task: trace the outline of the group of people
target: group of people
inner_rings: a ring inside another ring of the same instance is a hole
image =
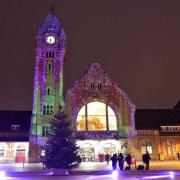
[[[118,165],[120,170],[124,170],[124,162],[128,163],[127,164],[127,167],[126,165],[125,170],[131,170],[132,159],[130,153],[125,157],[124,157],[122,153],[118,153],[118,156],[117,153],[113,154],[113,155],[111,158],[110,155],[107,153],[105,157],[107,164],[109,164],[110,159],[112,162],[112,166],[113,170],[117,169],[117,165]],[[143,154],[142,159],[142,160],[145,165],[145,170],[149,170],[149,165],[151,158],[147,150],[146,154]]]
[[[105,158],[108,165],[110,160],[112,161],[112,166],[113,170],[117,169],[117,163],[118,165],[120,170],[124,170],[124,162],[126,161],[128,166],[125,168],[129,170],[131,169],[131,166],[132,162],[130,152],[125,158],[122,153],[119,153],[118,156],[116,152],[115,155],[114,153],[112,157],[111,158],[109,154],[106,154]]]

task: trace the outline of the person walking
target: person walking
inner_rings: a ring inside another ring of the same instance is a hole
[[[119,169],[122,170],[124,169],[124,157],[122,153],[119,153],[118,158]]]
[[[110,155],[108,153],[105,155],[105,159],[107,163],[107,165],[109,165]]]
[[[130,153],[126,156],[125,161],[127,162],[128,166],[128,170],[131,170],[132,159]]]
[[[147,153],[143,155],[143,163],[144,163],[146,167],[145,166],[145,170],[149,170],[149,163],[151,159],[151,158],[148,151],[145,152]]]
[[[116,153],[112,155],[114,156],[111,157],[112,162],[112,166],[113,170],[116,170],[117,168],[117,163],[118,157],[117,159],[117,154]]]

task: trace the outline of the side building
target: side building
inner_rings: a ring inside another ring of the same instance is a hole
[[[143,159],[142,158],[142,154],[143,154],[147,151],[149,152],[153,160],[172,160],[177,159],[177,153],[180,152],[180,109],[176,105],[174,109],[140,109],[136,110],[135,121],[136,126],[137,134],[135,141],[136,153],[136,158],[139,160]]]
[[[0,129],[0,163],[5,163],[24,162],[28,162],[29,146],[29,133],[31,118],[31,111],[0,111],[0,120],[1,124]]]

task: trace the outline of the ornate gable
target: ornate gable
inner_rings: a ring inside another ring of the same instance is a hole
[[[74,86],[70,89],[68,91],[65,101],[65,107],[67,110],[68,114],[70,114],[73,118],[73,125],[75,130],[76,128],[77,120],[77,116],[79,111],[82,107],[88,103],[93,102],[102,102],[106,104],[112,108],[116,115],[118,122],[118,137],[124,137],[122,138],[131,137],[135,135],[134,113],[135,115],[135,106],[130,100],[126,93],[121,89],[118,86],[115,82],[111,81],[108,75],[107,74],[98,63],[93,63],[85,73],[83,77],[78,81],[75,82]]]

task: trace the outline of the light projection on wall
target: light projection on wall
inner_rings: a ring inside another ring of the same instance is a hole
[[[77,130],[87,130],[91,131],[108,130],[117,130],[117,121],[116,116],[114,112],[111,107],[106,105],[105,103],[99,102],[92,102],[83,106],[80,110],[77,117]]]
[[[77,136],[81,137],[82,136],[89,138],[94,137],[92,138],[107,138],[105,137],[112,138],[132,138],[136,135],[134,118],[135,112],[135,105],[131,101],[127,94],[113,81],[111,81],[108,75],[98,63],[93,63],[86,72],[80,80],[75,82],[74,86],[68,90],[65,100],[65,107],[67,111],[68,116],[73,119],[73,126],[77,131]],[[93,131],[96,131],[96,137],[95,136]],[[87,104],[84,102],[91,102]],[[113,131],[109,133],[108,130]],[[108,133],[104,132],[107,130]],[[92,84],[94,85],[92,89]],[[102,86],[97,86],[100,84]],[[89,131],[87,134],[87,129]]]
[[[44,145],[47,139],[43,139],[43,123],[49,124],[51,120],[52,113],[56,110],[59,105],[64,106],[63,87],[63,68],[64,58],[66,47],[66,36],[62,27],[60,23],[52,10],[51,10],[40,27],[37,34],[36,38],[37,42],[36,55],[35,74],[34,83],[33,106],[33,110],[31,126],[31,132],[30,141],[40,145]],[[53,37],[55,38],[55,42],[50,44],[45,41],[47,37]]]

